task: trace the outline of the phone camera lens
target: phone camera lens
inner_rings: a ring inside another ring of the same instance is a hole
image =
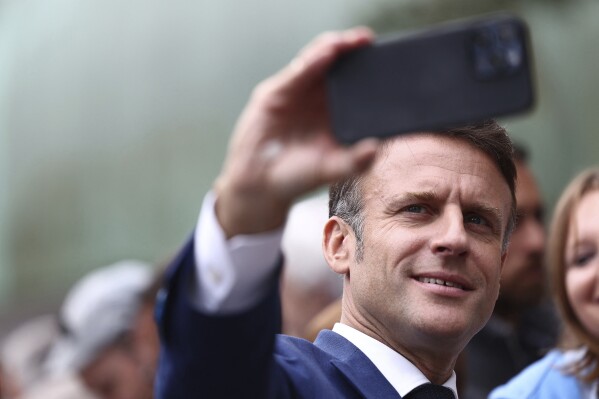
[[[516,27],[508,24],[489,26],[482,28],[474,35],[472,44],[475,74],[478,79],[486,80],[497,79],[510,74],[514,73],[519,70],[523,61],[523,50]]]

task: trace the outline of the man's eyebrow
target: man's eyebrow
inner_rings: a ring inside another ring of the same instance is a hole
[[[436,193],[432,191],[425,191],[423,192],[409,192],[405,194],[405,198],[420,201],[433,201],[437,199],[438,199],[438,197]]]
[[[406,192],[396,196],[391,199],[391,204],[398,205],[404,204],[407,202],[428,202],[435,201],[439,198],[436,193],[432,191],[423,191],[421,192]]]

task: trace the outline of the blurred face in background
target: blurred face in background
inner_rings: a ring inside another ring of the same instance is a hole
[[[571,215],[565,252],[565,259],[566,271],[565,282],[568,299],[574,312],[581,323],[592,336],[599,339],[599,190],[595,189],[585,194]]]
[[[21,390],[18,381],[6,370],[0,365],[0,398],[5,399],[10,399],[17,398],[21,395]]]
[[[103,399],[148,399],[152,398],[152,382],[144,376],[137,360],[130,349],[119,345],[115,345],[107,349],[90,364],[82,370],[81,376],[88,388]]]
[[[521,307],[533,305],[538,302],[544,293],[545,279],[543,259],[546,237],[543,221],[544,208],[539,189],[529,168],[522,162],[516,162],[518,176],[516,190],[518,221],[511,237],[509,248],[502,272],[500,294],[497,306],[498,311],[504,310],[509,312]]]
[[[87,386],[103,399],[153,399],[154,376],[156,371],[159,348],[159,338],[153,315],[154,303],[152,295],[152,300],[142,304],[129,335],[122,341],[105,350],[102,354],[83,370],[81,374]]]

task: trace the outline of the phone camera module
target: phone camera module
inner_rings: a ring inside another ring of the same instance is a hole
[[[472,49],[473,55],[475,76],[479,79],[484,80],[491,80],[500,78],[514,74],[519,70],[523,62],[523,50],[518,31],[515,26],[508,24],[487,26],[476,32],[472,41]]]

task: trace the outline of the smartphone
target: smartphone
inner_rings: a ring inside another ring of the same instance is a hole
[[[523,19],[504,13],[447,23],[430,28],[381,38],[370,45],[342,56],[332,67],[327,76],[327,87],[332,126],[337,139],[343,143],[353,143],[365,137],[384,137],[408,132],[440,130],[525,111],[531,108],[534,102],[534,94],[528,29]]]

